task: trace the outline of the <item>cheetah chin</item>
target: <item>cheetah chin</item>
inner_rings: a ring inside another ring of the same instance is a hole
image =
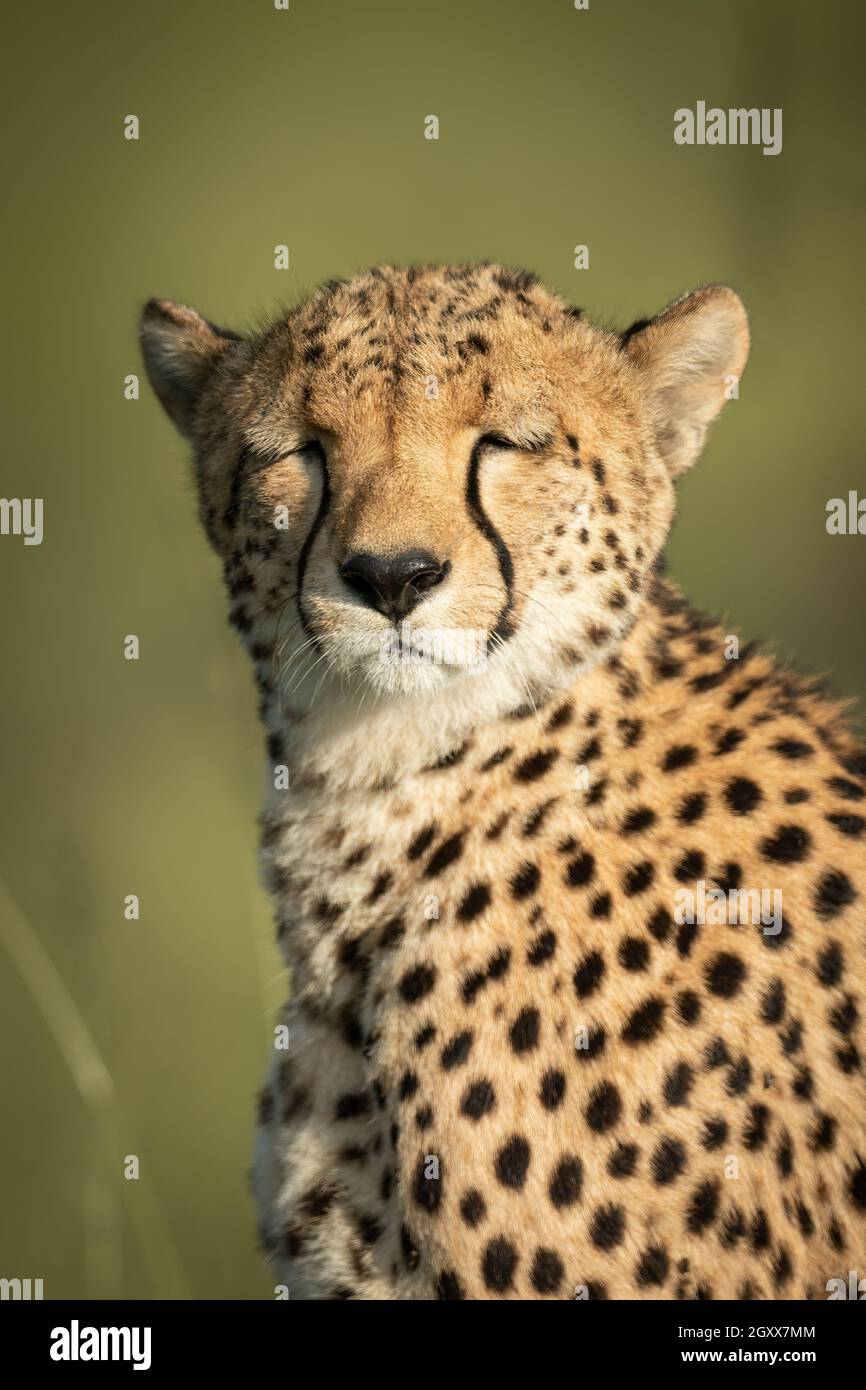
[[[730,288],[705,286],[620,334],[597,327],[525,272],[476,265],[377,269],[327,286],[261,331],[244,336],[218,328],[187,307],[151,300],[140,324],[147,371],[164,408],[192,447],[202,525],[222,563],[231,620],[252,660],[267,743],[260,860],[292,986],[258,1102],[254,1182],[261,1237],[280,1295],[315,1299],[822,1298],[866,1261],[865,756],[830,697],[691,608],[662,572],[678,476],[697,459],[712,419],[736,392],[750,345],[745,310]]]

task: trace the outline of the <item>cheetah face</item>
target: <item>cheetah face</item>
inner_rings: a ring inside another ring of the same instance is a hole
[[[486,266],[461,269],[378,270],[332,285],[257,336],[242,338],[215,328],[190,309],[151,300],[142,319],[143,350],[150,377],[167,411],[193,444],[203,523],[224,564],[233,620],[257,660],[268,664],[285,693],[311,702],[322,695],[362,689],[380,697],[426,695],[485,681],[512,702],[564,684],[614,650],[634,621],[672,521],[674,476],[695,459],[709,423],[745,364],[748,340],[744,310],[735,294],[721,287],[699,291],[621,336],[597,328],[527,275]]]

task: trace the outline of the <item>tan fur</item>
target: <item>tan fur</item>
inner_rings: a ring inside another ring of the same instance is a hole
[[[674,509],[672,479],[692,462],[749,349],[745,313],[732,291],[712,286],[682,300],[625,339],[591,326],[525,274],[487,267],[374,271],[323,291],[257,337],[235,340],[187,310],[152,301],[141,328],[151,380],[194,447],[204,525],[224,562],[233,618],[254,660],[268,736],[261,854],[292,986],[289,1051],[276,1051],[261,1098],[255,1175],[263,1241],[294,1298],[824,1297],[826,1283],[866,1259],[866,1088],[864,1084],[864,761],[834,704],[751,649],[730,660],[721,628],[695,614],[657,572]],[[440,665],[382,659],[390,622],[346,587],[337,568],[351,550],[390,554],[419,546],[450,562],[450,573],[412,612],[411,629],[499,631],[481,669],[469,669],[458,645]],[[753,923],[687,926],[674,920],[678,892],[697,883],[781,891],[785,926],[774,936]],[[510,580],[490,527],[510,555]]]

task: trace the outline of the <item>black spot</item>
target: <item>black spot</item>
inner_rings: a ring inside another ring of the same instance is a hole
[[[473,1041],[473,1033],[469,1031],[463,1031],[448,1042],[441,1053],[441,1065],[447,1071],[465,1063],[469,1055]]]
[[[483,1079],[471,1084],[464,1093],[461,1102],[461,1112],[469,1118],[476,1121],[493,1109],[495,1105],[495,1094],[493,1086],[489,1080]]]
[[[685,853],[678,862],[673,871],[674,878],[680,882],[689,882],[701,878],[704,872],[705,864],[704,854],[697,850],[690,850]]]
[[[758,786],[748,778],[738,777],[731,781],[725,789],[724,796],[729,809],[735,814],[746,815],[762,802],[762,794]]]
[[[692,745],[675,745],[668,749],[662,763],[662,770],[668,773],[691,765],[697,759],[697,751]]]
[[[657,997],[650,997],[631,1014],[622,1034],[623,1040],[632,1045],[650,1042],[656,1037],[662,1026],[666,1006],[664,1001]]]
[[[435,876],[458,859],[462,853],[464,836],[463,832],[458,832],[443,842],[431,857],[424,871],[427,877]]]
[[[716,883],[723,892],[728,893],[738,888],[742,875],[742,870],[739,864],[730,861],[725,863],[723,867],[715,876]]]
[[[728,1134],[728,1123],[721,1117],[712,1117],[704,1122],[703,1132],[701,1141],[704,1148],[710,1151],[717,1149],[725,1142]]]
[[[568,885],[574,887],[584,886],[591,880],[594,874],[595,866],[594,858],[591,854],[585,853],[575,858],[568,864],[565,877]]]
[[[537,865],[527,862],[520,866],[511,879],[510,888],[512,895],[517,901],[523,899],[534,893],[538,887],[541,875]]]
[[[704,1056],[704,1065],[708,1071],[730,1062],[731,1058],[726,1045],[722,1038],[717,1037],[712,1039],[705,1049]]]
[[[421,1155],[417,1163],[413,1188],[413,1196],[416,1203],[431,1215],[437,1212],[442,1200],[442,1164],[441,1159],[434,1160],[435,1156]],[[426,1175],[429,1167],[430,1175]]]
[[[497,1178],[502,1185],[517,1190],[523,1187],[530,1162],[530,1147],[525,1138],[520,1135],[513,1135],[501,1148],[496,1157],[494,1167]]]
[[[380,933],[379,942],[380,946],[387,948],[396,944],[405,933],[405,927],[401,917],[398,915],[389,920]]]
[[[580,1199],[583,1174],[581,1161],[573,1156],[564,1156],[558,1163],[550,1179],[548,1189],[551,1202],[556,1208],[572,1205]]]
[[[733,1248],[746,1232],[744,1215],[740,1207],[734,1206],[723,1217],[720,1240],[724,1248]]]
[[[635,1270],[635,1279],[638,1286],[643,1287],[650,1285],[659,1286],[663,1284],[667,1278],[669,1270],[669,1259],[666,1251],[661,1247],[651,1247],[642,1254]]]
[[[787,1055],[791,1055],[800,1049],[802,1043],[803,1027],[801,1020],[796,1019],[791,1021],[786,1029],[780,1036],[783,1052]]]
[[[850,1074],[860,1069],[861,1061],[860,1054],[853,1044],[849,1043],[843,1047],[837,1048],[834,1053],[837,1064],[844,1073]]]
[[[532,1050],[537,1046],[540,1028],[540,1017],[537,1009],[530,1007],[525,1007],[518,1015],[511,1027],[509,1033],[509,1040],[512,1050],[519,1055]]]
[[[678,995],[676,1001],[677,1014],[681,1022],[689,1027],[699,1019],[701,1011],[701,1002],[699,996],[693,991],[685,990]]]
[[[848,1191],[851,1203],[857,1211],[866,1211],[866,1163],[859,1158],[857,1166],[852,1173],[849,1182]]]
[[[635,834],[653,825],[656,820],[656,814],[649,807],[643,806],[633,810],[628,814],[621,827],[623,834]]]
[[[655,872],[654,866],[650,861],[645,860],[632,867],[626,872],[623,882],[623,890],[627,896],[634,896],[644,891],[652,884]]]
[[[790,1137],[787,1131],[783,1131],[779,1141],[776,1153],[777,1166],[781,1177],[785,1180],[793,1170],[793,1149]]]
[[[483,773],[491,770],[505,761],[510,757],[514,750],[512,746],[507,746],[501,748],[495,752],[480,766],[479,771]]]
[[[826,820],[842,834],[854,838],[860,837],[866,827],[866,821],[863,817],[853,814],[831,813],[826,816]]]
[[[624,1178],[632,1175],[635,1169],[639,1155],[639,1151],[636,1145],[620,1143],[610,1156],[607,1165],[607,1170],[610,1175],[616,1178]]]
[[[654,911],[648,922],[648,929],[655,939],[660,942],[664,941],[669,934],[672,922],[669,911],[664,906],[658,906]]]
[[[815,892],[815,907],[818,915],[824,918],[833,918],[858,897],[856,891],[845,873],[839,870],[833,870],[826,873],[817,885]]]
[[[563,1072],[552,1068],[542,1076],[539,1094],[539,1099],[544,1108],[550,1111],[557,1109],[564,1097],[566,1086],[566,1080]]]
[[[651,1170],[654,1181],[659,1185],[667,1185],[674,1181],[686,1166],[686,1154],[684,1146],[678,1139],[666,1137],[660,1141],[651,1158]]]
[[[813,1219],[807,1207],[799,1200],[796,1205],[796,1211],[798,1223],[803,1236],[808,1239],[814,1234],[815,1227]]]
[[[854,782],[842,777],[834,777],[827,780],[827,786],[843,798],[856,801],[862,800],[866,795],[866,790]]]
[[[789,788],[784,794],[784,800],[786,804],[792,805],[801,804],[810,799],[811,794],[806,788]]]
[[[599,1208],[594,1212],[590,1226],[590,1237],[594,1245],[599,1249],[608,1250],[620,1245],[625,1227],[625,1217],[621,1207],[611,1204]]]
[[[743,1056],[730,1067],[726,1080],[726,1089],[730,1095],[742,1095],[748,1090],[752,1079],[752,1067],[747,1057]]]
[[[850,996],[846,996],[844,1000],[829,1013],[828,1020],[835,1031],[846,1034],[852,1031],[858,1020],[859,1015],[857,1007],[854,1001]]]
[[[574,712],[571,704],[568,701],[559,707],[551,716],[547,723],[546,728],[549,733],[566,726],[572,721]]]
[[[694,1073],[692,1067],[684,1061],[680,1061],[668,1074],[665,1080],[663,1090],[663,1097],[666,1104],[671,1107],[675,1107],[686,1104],[694,1081]]]
[[[463,1196],[460,1203],[460,1213],[465,1223],[471,1227],[477,1226],[484,1218],[486,1214],[486,1205],[480,1193],[474,1189],[470,1189]]]
[[[816,974],[821,984],[828,988],[837,985],[843,976],[844,958],[840,945],[835,941],[828,944],[820,953],[817,960]]]
[[[742,961],[738,956],[730,952],[719,952],[705,968],[705,977],[708,990],[719,997],[731,998],[738,992],[745,977],[746,971]]]
[[[485,1286],[493,1292],[502,1293],[511,1288],[518,1261],[518,1255],[513,1245],[505,1237],[499,1237],[487,1243],[482,1260],[482,1274]]]
[[[418,833],[409,846],[407,852],[407,856],[410,861],[419,858],[430,846],[437,832],[437,828],[435,824],[431,824]]]
[[[758,1251],[768,1248],[771,1240],[771,1235],[766,1214],[760,1207],[754,1215],[751,1226],[750,1240],[753,1250]]]
[[[786,1004],[784,984],[780,979],[775,978],[767,987],[762,997],[761,1004],[761,1020],[771,1025],[779,1024],[784,1015]]]
[[[626,937],[620,944],[618,950],[618,958],[624,969],[637,972],[646,969],[649,958],[649,947],[646,941],[638,937]]]
[[[452,1301],[461,1300],[466,1298],[458,1276],[453,1271],[441,1271],[436,1284],[438,1300]]]
[[[761,1103],[753,1103],[750,1108],[748,1119],[743,1132],[743,1139],[747,1149],[754,1152],[762,1149],[766,1141],[770,1114],[767,1106]]]
[[[714,751],[714,756],[722,756],[734,750],[742,743],[746,736],[744,732],[739,729],[733,728],[728,730],[717,739]]]
[[[785,1248],[781,1247],[778,1252],[774,1261],[773,1268],[773,1274],[774,1284],[776,1288],[783,1288],[790,1278],[792,1273],[792,1266],[789,1254]]]
[[[434,967],[422,964],[414,967],[404,973],[399,982],[398,988],[403,998],[409,1003],[414,1003],[429,994],[433,988],[436,980],[436,972]]]
[[[562,1261],[555,1251],[545,1248],[539,1248],[535,1255],[530,1275],[530,1280],[534,1289],[541,1294],[548,1294],[556,1292],[560,1285],[564,1276],[564,1269]]]
[[[718,1182],[709,1179],[701,1183],[691,1196],[687,1211],[686,1224],[688,1231],[694,1234],[701,1234],[712,1224],[716,1217],[718,1206]]]
[[[535,835],[543,823],[550,809],[556,802],[558,798],[554,797],[540,804],[529,813],[524,822],[522,832],[523,838],[530,838]]]
[[[766,838],[761,842],[760,849],[763,856],[775,862],[786,863],[801,863],[808,855],[811,844],[811,837],[805,829],[796,825],[788,824],[778,828],[774,836]]]
[[[305,1195],[301,1203],[301,1207],[304,1213],[313,1220],[321,1218],[331,1207],[336,1198],[336,1189],[326,1184],[320,1184],[310,1189]]]
[[[579,768],[586,763],[591,763],[602,756],[602,747],[597,738],[591,738],[581,749],[574,761]]]
[[[791,760],[797,760],[814,755],[813,747],[802,741],[792,738],[778,740],[771,745],[772,749],[784,758]]]
[[[465,895],[458,908],[457,915],[460,921],[467,922],[472,920],[481,914],[491,902],[490,886],[486,883],[480,882],[471,886]]]
[[[532,944],[527,953],[527,963],[536,968],[554,956],[556,947],[556,936],[553,931],[547,930],[539,935]]]
[[[573,979],[574,987],[577,997],[583,999],[593,994],[598,987],[605,973],[605,964],[604,959],[600,952],[594,951],[587,955],[575,969]]]
[[[347,1093],[338,1097],[335,1109],[335,1119],[342,1120],[357,1118],[368,1115],[371,1109],[371,1097],[366,1091],[357,1093]]]
[[[398,1086],[398,1098],[402,1101],[409,1099],[417,1092],[419,1084],[417,1075],[413,1072],[407,1070],[403,1075]]]
[[[617,721],[617,727],[621,730],[623,738],[623,746],[628,748],[636,745],[642,736],[643,732],[643,726],[642,721],[635,719],[622,718]]]
[[[595,1132],[605,1132],[616,1124],[622,1112],[622,1102],[618,1089],[609,1082],[603,1082],[593,1092],[585,1111],[587,1122]]]
[[[684,798],[677,812],[677,817],[680,822],[686,824],[693,824],[703,816],[707,803],[707,796],[700,791],[689,795]]]
[[[559,750],[555,748],[550,748],[538,751],[519,763],[514,770],[514,780],[523,783],[531,782],[543,777],[559,756]]]

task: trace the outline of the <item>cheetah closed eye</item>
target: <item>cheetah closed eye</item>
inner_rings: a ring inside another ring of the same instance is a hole
[[[236,337],[178,305],[152,300],[142,318],[143,353],[156,394],[193,449],[202,523],[223,564],[232,620],[253,660],[268,744],[260,849],[293,991],[284,1015],[290,1046],[276,1050],[260,1098],[254,1178],[263,1242],[293,1298],[817,1298],[866,1257],[866,1191],[864,758],[836,707],[814,688],[695,612],[660,573],[678,474],[690,466],[747,359],[748,323],[738,296],[722,286],[699,289],[621,336],[593,326],[527,274],[486,266],[375,270],[325,288],[256,337]]]

